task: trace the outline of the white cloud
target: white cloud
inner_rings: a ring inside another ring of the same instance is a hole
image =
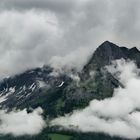
[[[59,24],[56,17],[53,13],[47,12],[46,13],[42,12],[38,12],[33,10],[20,12],[14,10],[12,11],[5,11],[0,13],[0,30],[1,34],[0,37],[0,66],[1,64],[0,75],[1,77],[8,76],[10,76],[17,73],[22,72],[30,68],[41,66],[45,64],[49,58],[50,56],[55,55],[57,54],[56,49],[57,40],[60,38],[62,33],[59,28]]]
[[[83,47],[79,48],[64,56],[56,56],[52,57],[52,58],[49,62],[49,64],[57,70],[61,72],[62,71],[67,71],[65,72],[72,70],[70,69],[75,68],[75,70],[79,71],[82,70],[83,66],[86,64],[88,59],[87,59],[85,59],[85,55],[88,58],[88,56],[90,56],[92,50],[91,48],[87,49]]]
[[[45,120],[44,122],[42,115],[41,117],[42,112],[43,112],[41,108],[37,108],[31,113],[27,113],[26,109],[22,110],[15,110],[11,112],[7,112],[6,110],[0,110],[0,134],[4,135],[7,134],[11,134],[15,136],[30,135],[34,135],[40,133],[45,126]]]
[[[114,92],[113,97],[104,99],[105,100],[92,100],[89,105],[89,106],[82,110],[76,111],[74,111],[72,115],[66,115],[65,117],[61,117],[56,119],[52,121],[51,125],[60,125],[69,129],[73,129],[75,128],[80,130],[84,132],[102,132],[108,134],[112,136],[118,136],[132,139],[140,137],[140,112],[138,111],[140,108],[140,81],[139,70],[135,65],[133,62],[126,62],[123,60],[118,60],[115,64],[115,61],[113,65],[112,67],[114,68],[114,64],[117,70],[115,73],[117,72],[118,79],[119,78],[126,88],[120,88],[122,87],[116,88]]]

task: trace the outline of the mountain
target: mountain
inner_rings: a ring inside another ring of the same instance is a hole
[[[53,103],[59,98],[61,98],[61,91],[70,81],[71,83],[71,78],[64,74],[59,74],[57,77],[53,71],[53,68],[52,68],[48,66],[43,66],[45,67],[29,70],[23,73],[7,79],[2,80],[0,84],[0,102],[1,108],[8,108],[9,110],[15,107],[19,109],[28,108],[28,109],[31,108],[33,109],[39,106],[40,106],[45,110],[48,110],[48,112],[52,112],[51,115],[52,113],[57,111],[52,110],[53,106],[54,105],[50,105]],[[46,106],[50,106],[50,108],[49,108]]]
[[[134,47],[130,49],[129,49],[125,47],[120,47],[108,41],[106,41],[103,43],[98,47],[89,61],[88,64],[85,65],[84,70],[85,71],[93,69],[93,70],[96,69],[103,67],[103,66],[111,64],[112,61],[115,60],[123,58],[124,59],[129,59],[135,61],[139,68],[140,66],[140,51],[135,47]]]
[[[50,118],[54,118],[58,116],[62,116],[66,113],[69,113],[76,109],[83,108],[87,106],[91,100],[96,99],[103,99],[112,96],[114,89],[120,86],[123,87],[123,84],[104,68],[107,65],[111,64],[112,61],[123,58],[123,59],[127,60],[127,59],[135,61],[138,67],[140,67],[140,51],[135,47],[129,49],[125,47],[120,47],[108,41],[103,42],[95,51],[86,65],[84,66],[82,71],[75,74],[76,73],[72,74],[80,79],[76,80],[72,76],[62,73],[57,74],[53,68],[49,66],[45,66],[41,68],[32,69],[25,72],[21,74],[16,75],[12,77],[4,79],[0,82],[0,105],[1,109],[7,108],[10,110],[13,108],[22,109],[26,108],[30,111],[35,108],[39,106],[43,108],[44,112],[44,117],[49,116]],[[88,134],[89,135],[83,134],[79,134],[79,140],[82,140],[82,136],[85,135],[90,140],[90,135],[96,139],[100,138],[101,139],[112,139],[109,137],[104,135]],[[44,132],[49,131],[47,130],[39,134],[44,136]]]

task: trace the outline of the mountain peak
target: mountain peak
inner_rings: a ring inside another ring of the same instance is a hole
[[[97,48],[93,54],[93,55],[89,61],[89,63],[83,68],[85,69],[89,69],[91,70],[96,69],[100,68],[99,69],[105,66],[106,65],[112,64],[110,63],[114,60],[115,60],[123,58],[124,59],[128,59],[136,61],[139,65],[140,63],[139,61],[140,57],[140,51],[135,47],[134,47],[130,49],[129,49],[125,47],[120,47],[113,43],[109,41],[106,41],[104,42]]]
[[[100,48],[101,49],[106,49],[117,48],[120,47],[115,44],[109,41],[105,41],[96,49]]]
[[[106,45],[113,44],[113,43],[107,40],[105,41],[100,45]]]
[[[130,49],[129,50],[129,51],[137,53],[138,52],[140,52],[137,48],[138,47],[134,47]]]
[[[114,60],[120,59],[122,58],[127,60],[128,59],[135,61],[138,67],[140,67],[140,51],[135,47],[134,47],[130,49],[129,49],[125,47],[120,47],[113,43],[109,41],[106,41],[104,42],[96,49],[88,63],[84,68],[84,71],[95,70],[95,69],[99,69],[105,66],[105,65],[109,65]]]
[[[125,58],[125,54],[121,48],[122,47],[120,47],[113,43],[108,41],[106,41],[102,43],[95,51],[92,58],[91,57],[90,63],[94,64],[98,64],[99,68],[100,67],[110,64],[112,60],[123,58]]]

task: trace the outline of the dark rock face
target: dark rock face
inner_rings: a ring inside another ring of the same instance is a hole
[[[42,68],[38,68],[30,70],[29,70],[23,73],[7,79],[4,79],[0,84],[0,100],[1,98],[0,102],[1,108],[6,108],[11,109],[15,107],[18,108],[22,109],[25,108],[35,108],[39,106],[43,108],[45,110],[47,109],[48,111],[53,112],[50,104],[52,104],[56,102],[58,98],[61,98],[62,94],[62,90],[70,81],[71,83],[71,78],[64,74],[60,74],[59,76],[55,76],[52,74],[53,70],[51,67],[47,66],[46,66]],[[56,111],[54,109],[54,113],[50,113],[54,115]]]
[[[100,69],[100,68],[105,66],[106,65],[112,64],[110,63],[114,60],[115,60],[123,58],[124,59],[129,59],[135,61],[139,68],[140,66],[140,52],[136,47],[129,49],[125,47],[120,47],[108,41],[106,41],[103,43],[97,48],[92,57],[87,65],[85,65],[84,70],[86,73],[88,69],[91,70],[91,69],[95,70],[96,69]]]
[[[99,46],[94,54],[92,59],[91,60],[91,64],[93,60],[94,63],[95,59],[98,63],[99,67],[102,67],[111,63],[112,60],[114,60],[122,58],[127,58],[125,54],[125,52],[124,54],[121,48],[120,48],[116,45],[107,41],[105,42]]]

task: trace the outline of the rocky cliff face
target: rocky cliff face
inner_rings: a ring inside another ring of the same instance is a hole
[[[104,66],[107,65],[111,64],[112,61],[115,60],[123,58],[124,59],[129,59],[135,61],[139,68],[140,66],[140,51],[135,47],[134,47],[130,49],[129,49],[125,47],[120,47],[108,41],[106,41],[103,43],[98,47],[89,61],[88,64],[85,65],[84,70],[86,73],[89,70],[94,69],[92,70],[99,69]]]

